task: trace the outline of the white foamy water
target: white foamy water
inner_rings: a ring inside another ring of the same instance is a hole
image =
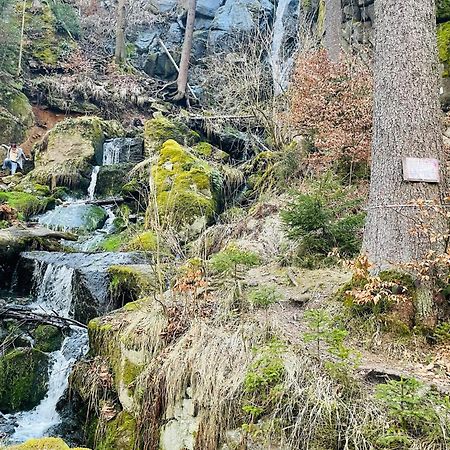
[[[60,423],[61,419],[59,414],[56,409],[57,404],[68,386],[68,379],[71,369],[78,358],[86,353],[88,348],[88,341],[86,329],[73,329],[70,336],[66,337],[63,342],[61,350],[51,353],[50,357],[48,391],[45,398],[33,410],[16,414],[15,418],[18,425],[14,433],[11,437],[12,443],[18,443],[31,438],[36,438],[43,437],[50,428]]]
[[[89,200],[93,200],[95,195],[95,191],[98,177],[99,169],[100,171],[100,166],[94,166],[91,176],[90,184],[87,191]]]
[[[35,295],[36,300],[30,306],[36,310],[41,312],[43,311],[51,313],[53,312],[64,317],[68,317],[72,303],[73,295],[73,283],[74,268],[58,265],[48,264],[44,262],[35,261],[35,266],[33,278]]]
[[[17,425],[13,434],[10,439],[12,443],[19,443],[31,438],[43,437],[50,428],[60,423],[61,419],[57,409],[57,404],[68,386],[68,378],[71,370],[76,360],[88,351],[88,341],[87,330],[80,328],[73,328],[63,342],[60,350],[53,352],[49,354],[49,376],[47,393],[43,400],[31,411],[20,412],[14,415],[14,420]],[[55,313],[63,317],[69,317],[73,299],[73,282],[74,268],[44,262],[35,260],[35,267],[33,276],[34,288],[36,300],[30,307],[39,312],[50,314]]]

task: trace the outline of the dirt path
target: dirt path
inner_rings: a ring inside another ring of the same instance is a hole
[[[318,308],[325,308],[332,314],[339,314],[344,306],[333,299],[333,294],[346,282],[351,278],[351,274],[340,268],[309,270],[294,268],[280,268],[275,263],[249,270],[245,280],[250,286],[267,285],[275,286],[284,299],[270,309],[270,320],[276,328],[284,335],[285,339],[294,344],[303,342],[302,336],[308,329],[303,317],[306,311]],[[367,348],[364,342],[350,335],[348,345],[360,353],[361,359],[358,369],[358,373],[367,380],[374,382],[383,382],[389,379],[409,378],[413,377],[435,387],[443,393],[450,393],[450,345],[438,347],[427,345],[423,339],[418,339],[416,343],[413,337],[404,347],[395,341],[393,336],[386,335],[381,345],[376,348]],[[265,320],[265,313],[256,313],[261,320]],[[404,352],[399,356],[394,356],[399,354],[398,346]],[[396,347],[394,351],[390,351],[389,346]]]

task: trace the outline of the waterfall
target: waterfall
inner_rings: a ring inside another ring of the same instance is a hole
[[[90,184],[88,188],[88,196],[89,200],[93,200],[94,198],[97,181],[98,175],[100,168],[100,166],[94,166],[91,176],[91,179]]]
[[[108,165],[119,164],[121,157],[121,153],[123,149],[123,139],[114,139],[105,142],[103,148],[103,165]]]
[[[36,301],[31,305],[37,309],[49,311],[53,311],[62,316],[68,317],[73,298],[73,288],[72,284],[74,272],[74,268],[50,264],[40,261],[35,261],[35,267],[33,277],[34,290]]]
[[[15,416],[17,426],[10,440],[18,443],[33,438],[43,437],[50,428],[60,423],[60,416],[56,409],[56,405],[68,386],[68,378],[71,370],[76,360],[87,352],[88,344],[87,333],[81,329],[73,329],[70,336],[65,338],[60,351],[53,352],[50,356],[48,391],[46,396],[37,407],[30,411],[20,413]]]
[[[60,417],[57,411],[57,404],[68,386],[68,379],[71,369],[78,358],[86,353],[88,349],[88,343],[87,332],[79,327],[70,330],[69,335],[64,339],[61,349],[49,354],[49,375],[48,390],[44,399],[32,410],[18,413],[14,416],[15,430],[11,437],[11,443],[19,443],[31,438],[43,437],[51,427],[60,423]],[[56,265],[42,261],[34,260],[35,267],[33,274],[33,289],[36,300],[30,306],[37,311],[43,311],[50,314],[55,313],[64,317],[69,317],[73,299],[73,283],[74,269],[63,265]]]
[[[289,8],[292,0],[278,0],[272,32],[272,37],[271,54],[269,59],[272,70],[273,83],[274,89],[274,95],[279,95],[286,89],[288,82],[289,74],[293,66],[294,61],[290,51],[286,50],[286,35],[288,34],[286,22],[290,19],[289,14]],[[299,0],[298,5],[298,10],[300,11],[301,2]]]

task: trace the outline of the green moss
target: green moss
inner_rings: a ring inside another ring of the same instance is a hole
[[[201,142],[199,143],[193,147],[193,151],[200,156],[206,157],[210,157],[212,154],[212,145],[206,142]]]
[[[92,170],[92,165],[101,163],[104,139],[115,137],[125,132],[119,123],[115,121],[107,121],[95,116],[70,118],[59,123],[48,133],[47,138],[41,145],[36,148],[35,169],[32,173],[35,181],[48,185],[52,179],[59,186],[66,186],[70,188],[79,188],[84,179],[85,184],[82,188],[87,188]]]
[[[211,221],[217,209],[218,201],[217,191],[213,183],[213,169],[205,162],[195,157],[172,139],[164,143],[161,149],[158,164],[152,167],[152,174],[156,187],[157,203],[161,220],[177,227],[185,225],[191,225],[198,217],[205,217],[207,223]]]
[[[11,412],[30,409],[37,405],[44,397],[46,392],[46,384],[48,380],[48,373],[47,369],[48,359],[47,355],[37,350],[26,348],[13,350],[0,358],[0,410],[3,412]]]
[[[155,291],[157,288],[157,278],[155,272],[146,271],[140,267],[126,266],[111,266],[108,270],[110,277],[110,290],[113,301],[115,304],[121,306],[136,301],[145,293]]]
[[[53,200],[52,198],[40,197],[24,192],[11,191],[13,192],[0,192],[0,203],[6,203],[13,208],[17,210],[19,214],[25,219],[33,215],[44,211],[52,204]]]
[[[191,130],[185,125],[181,123],[162,116],[158,116],[145,122],[144,129],[144,135],[145,151],[148,156],[159,150],[164,142],[171,139],[174,140],[180,144],[192,145],[200,139],[199,135]]]
[[[142,372],[143,368],[141,365],[137,365],[132,363],[132,362],[127,359],[126,358],[123,366],[122,369],[122,377],[121,377],[124,384],[128,386],[132,384],[140,374]]]
[[[6,450],[70,450],[70,447],[60,438],[47,437],[45,438],[35,439],[31,439],[22,444],[7,447]],[[78,447],[71,450],[88,450],[90,449]]]
[[[127,251],[142,251],[153,252],[157,250],[157,237],[153,231],[146,231],[139,234],[132,239],[127,245]]]
[[[438,48],[439,52],[439,58],[441,62],[444,66],[444,70],[443,77],[450,77],[449,67],[450,57],[450,22],[446,22],[438,25],[437,32]]]
[[[63,340],[63,336],[60,330],[56,327],[49,325],[38,325],[35,330],[33,334],[35,341],[35,349],[45,352],[52,352],[58,350],[61,346]]]
[[[111,235],[104,240],[99,246],[101,250],[108,252],[114,252],[119,251],[123,244],[124,244],[125,234],[121,233],[119,234],[115,234]]]
[[[137,440],[137,427],[135,418],[129,413],[125,411],[122,411],[112,420],[106,423],[105,427],[105,431],[98,441],[96,447],[95,445],[96,450],[132,450],[135,448]]]

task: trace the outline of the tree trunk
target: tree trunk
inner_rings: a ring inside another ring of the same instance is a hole
[[[417,208],[403,206],[419,199],[439,201],[444,186],[438,184],[403,181],[402,157],[437,158],[443,171],[441,116],[439,100],[439,76],[435,28],[435,9],[434,0],[376,0],[376,14],[374,69],[374,128],[369,205],[364,238],[364,248],[376,272],[404,263],[420,261],[433,246],[427,237],[410,233],[416,222],[418,212]],[[421,301],[418,309],[423,318],[431,314],[432,304],[431,295],[420,295]],[[434,226],[445,226],[436,216],[430,218]]]
[[[324,48],[327,51],[329,60],[335,63],[339,62],[341,51],[342,21],[342,17],[341,0],[325,0],[325,16],[324,23],[325,33],[323,41]]]
[[[121,64],[125,61],[126,57],[125,40],[126,16],[125,11],[125,4],[126,0],[118,0],[117,14],[116,27],[116,36],[115,57],[115,61],[117,65]]]
[[[196,0],[188,0],[188,7],[185,33],[178,76],[177,81],[177,93],[174,99],[176,100],[180,100],[186,97],[190,57],[192,48],[193,34],[194,30],[196,9]]]

